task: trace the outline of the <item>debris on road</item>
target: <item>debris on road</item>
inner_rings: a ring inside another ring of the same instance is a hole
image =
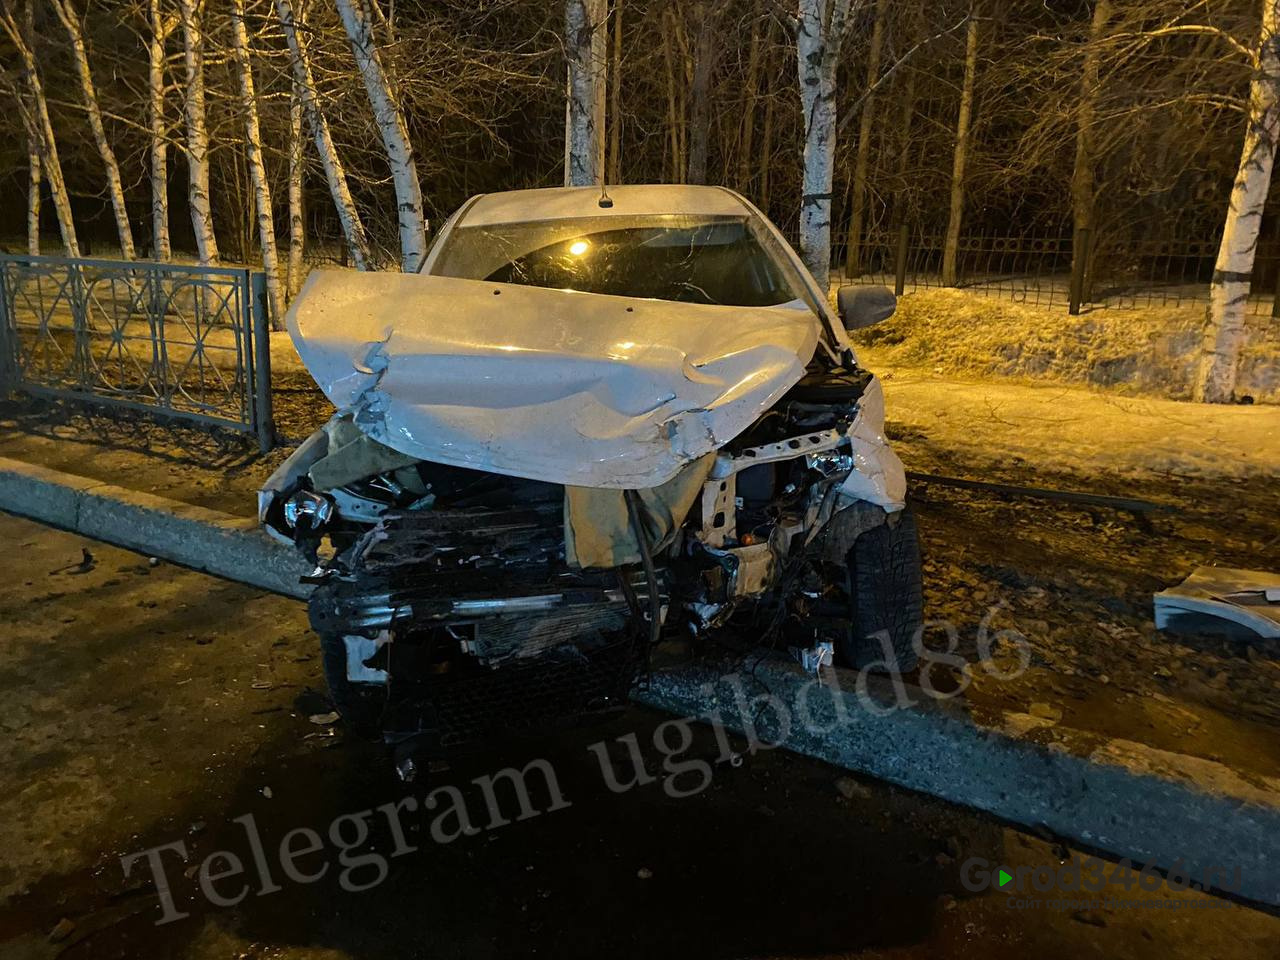
[[[868,788],[849,777],[841,777],[835,781],[835,785],[838,792],[846,799],[869,799],[871,796],[871,792]]]
[[[1204,627],[1204,618],[1212,618],[1221,628],[1223,621],[1240,626],[1264,638],[1280,638],[1280,574],[1246,570],[1198,566],[1181,584],[1154,594],[1156,628],[1173,632]]]
[[[50,571],[50,576],[65,573],[76,575],[86,573],[93,569],[96,563],[94,555],[88,548],[82,547],[82,558],[78,563],[70,564]]]
[[[1029,707],[1028,712],[1031,716],[1054,722],[1059,722],[1062,718],[1062,713],[1061,709],[1053,705],[1042,702],[1033,702]]]

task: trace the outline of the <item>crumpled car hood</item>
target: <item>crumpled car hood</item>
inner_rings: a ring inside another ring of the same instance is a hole
[[[424,460],[575,486],[636,489],[658,486],[675,476],[682,466],[725,444],[745,429],[800,379],[817,345],[821,322],[803,305],[750,308],[637,299],[425,275],[314,270],[287,314],[287,326],[301,359],[326,395],[340,409],[351,409],[356,424],[371,437],[404,454]]]

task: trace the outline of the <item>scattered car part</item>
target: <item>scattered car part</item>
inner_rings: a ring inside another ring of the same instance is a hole
[[[1263,638],[1280,639],[1280,574],[1256,571],[1201,566],[1197,568],[1178,585],[1156,593],[1154,597],[1155,622],[1158,629],[1176,631],[1205,627],[1204,617],[1217,621],[1219,628],[1229,624],[1244,628]]]

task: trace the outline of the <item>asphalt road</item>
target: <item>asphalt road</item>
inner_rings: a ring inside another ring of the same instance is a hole
[[[969,892],[961,868],[971,857],[1011,868],[1053,867],[1086,856],[968,811],[773,751],[725,764],[710,730],[686,746],[660,716],[636,709],[615,724],[478,755],[404,788],[379,749],[352,744],[309,716],[323,712],[318,657],[299,605],[0,514],[0,752],[0,957],[337,958],[575,956],[822,957],[1263,957],[1280,955],[1280,918],[1194,891],[1143,890],[1112,863],[1102,865],[1109,905],[1058,908],[1047,901],[1080,898],[1080,893],[1036,892]],[[614,745],[604,765],[592,744],[633,733],[652,779],[620,793],[610,786],[633,771],[626,746]],[[145,855],[125,874],[120,858],[177,842],[185,848],[159,854],[172,899],[169,923]],[[486,778],[536,760],[527,809],[503,782],[487,804]],[[292,830],[291,851],[318,846],[283,863],[279,850]]]

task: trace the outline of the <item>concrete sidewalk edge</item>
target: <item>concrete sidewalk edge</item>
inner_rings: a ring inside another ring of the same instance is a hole
[[[1046,746],[1016,735],[1018,717],[1008,717],[1007,730],[983,725],[967,714],[962,700],[936,701],[918,697],[908,706],[870,710],[847,671],[834,671],[820,683],[788,663],[765,660],[744,673],[691,665],[657,671],[635,701],[678,715],[721,722],[728,728],[773,742],[840,767],[988,812],[1004,820],[1049,831],[1068,840],[1170,871],[1179,864],[1197,882],[1211,865],[1223,868],[1228,889],[1239,869],[1239,896],[1280,906],[1280,783],[1251,781],[1219,763],[1153,749],[1135,742],[1108,740],[1058,727],[1057,741]],[[0,510],[296,599],[304,599],[310,588],[297,582],[310,568],[291,548],[266,536],[255,521],[0,457]],[[1025,895],[1044,897],[1089,897],[1089,893],[1020,891]],[[872,684],[873,708],[884,697]]]
[[[1055,740],[1047,745],[1016,735],[1026,715],[1006,714],[1002,728],[984,725],[968,713],[963,699],[933,700],[908,685],[908,705],[898,706],[885,679],[872,677],[859,695],[853,671],[825,671],[821,682],[789,662],[766,659],[752,664],[750,670],[685,666],[656,672],[634,700],[664,711],[723,724],[729,729],[850,770],[992,814],[1133,861],[1135,872],[1148,863],[1200,883],[1214,866],[1224,872],[1208,886],[1231,890],[1238,869],[1240,896],[1276,906],[1280,898],[1280,782],[1251,783],[1234,770],[1216,762],[1159,750],[1132,741],[1100,740],[1097,735],[1054,726]],[[1087,892],[1038,891],[1028,886],[1010,896],[1085,899],[1098,895]]]
[[[300,583],[298,578],[312,569],[292,548],[269,538],[252,519],[236,517],[224,513],[5,458],[0,458],[0,509],[151,556],[298,599],[304,599],[310,588]]]

